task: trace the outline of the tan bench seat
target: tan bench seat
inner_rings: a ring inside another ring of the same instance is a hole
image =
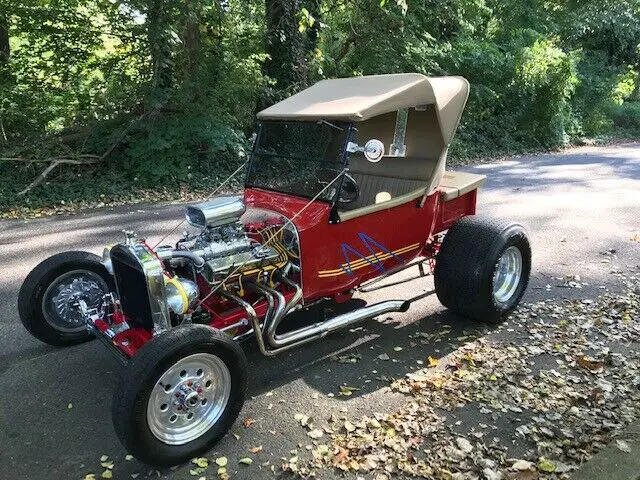
[[[442,192],[442,196],[444,201],[452,200],[469,192],[480,187],[486,180],[486,176],[464,172],[452,171],[446,171],[442,178],[439,185],[438,190]]]

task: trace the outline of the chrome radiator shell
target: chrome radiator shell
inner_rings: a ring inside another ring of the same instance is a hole
[[[171,324],[169,310],[167,305],[164,272],[162,263],[144,243],[137,243],[119,244],[113,247],[110,252],[110,258],[117,290],[124,312],[127,316],[134,317],[133,311],[144,317],[147,311],[151,319],[139,318],[132,318],[148,327],[152,327],[156,334],[170,328]],[[139,302],[148,302],[148,305],[143,305]],[[145,286],[137,284],[143,281]]]

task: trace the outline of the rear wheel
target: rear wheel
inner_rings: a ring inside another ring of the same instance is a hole
[[[58,346],[78,344],[91,339],[92,335],[87,330],[85,317],[80,307],[80,302],[84,302],[87,309],[100,311],[104,306],[104,295],[114,289],[113,280],[98,256],[87,252],[72,251],[58,254],[43,261],[30,272],[20,288],[18,300],[19,316],[24,326],[33,336],[46,343]]]
[[[246,359],[240,347],[226,335],[204,325],[192,325],[175,329],[163,333],[146,344],[133,359],[114,394],[113,405],[113,419],[116,432],[126,449],[143,462],[155,465],[173,465],[184,462],[209,449],[223,437],[236,419],[244,403],[247,380],[247,368]]]
[[[447,233],[437,257],[434,279],[437,296],[443,305],[457,313],[475,320],[498,324],[520,302],[528,284],[531,267],[531,253],[530,244],[525,230],[521,225],[502,220],[473,216],[468,216],[458,221]]]

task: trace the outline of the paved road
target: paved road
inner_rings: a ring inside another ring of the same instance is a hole
[[[153,240],[158,238],[182,216],[182,205],[141,205],[89,211],[75,216],[25,221],[0,221],[0,256],[2,263],[0,287],[0,479],[83,478],[88,471],[100,474],[99,457],[106,454],[116,461],[113,478],[130,478],[130,473],[148,474],[149,468],[128,460],[112,429],[110,408],[112,392],[121,368],[101,346],[95,343],[59,350],[42,344],[28,335],[17,318],[16,299],[20,283],[31,268],[41,260],[62,250],[79,249],[100,252],[103,245],[119,241],[122,228],[133,229]],[[619,289],[621,283],[616,272],[630,272],[640,268],[640,244],[630,239],[640,233],[640,144],[609,147],[586,147],[561,154],[515,158],[498,163],[464,169],[489,175],[479,199],[479,211],[520,220],[530,231],[534,252],[534,275],[525,300],[589,296],[606,289]],[[244,346],[251,366],[249,399],[240,417],[257,421],[247,430],[239,422],[232,430],[240,438],[226,437],[208,457],[228,456],[233,478],[260,478],[269,476],[269,464],[279,465],[301,441],[306,446],[308,439],[292,417],[299,411],[321,418],[347,411],[352,415],[372,411],[385,411],[403,403],[403,397],[388,392],[385,377],[399,377],[417,367],[416,361],[429,355],[440,356],[455,348],[467,322],[444,311],[434,297],[417,302],[407,314],[394,314],[363,324],[363,328],[337,333],[313,345],[272,359],[264,359],[250,343]],[[425,279],[364,297],[366,301],[406,297],[432,288],[431,279]],[[429,332],[445,324],[454,326],[446,339],[433,345],[414,347],[409,337],[417,331]],[[356,365],[333,362],[330,357],[352,348],[363,357]],[[262,445],[264,449],[251,467],[235,466],[238,459],[248,455],[247,448]],[[328,397],[342,383],[363,388],[349,397]],[[160,472],[165,478],[189,478],[189,466]],[[582,289],[560,287],[564,275],[579,275]],[[379,354],[388,353],[395,361],[378,361]],[[613,256],[599,253],[612,249],[616,252]],[[395,345],[405,347],[401,352],[394,352]]]

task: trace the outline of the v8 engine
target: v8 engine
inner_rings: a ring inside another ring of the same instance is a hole
[[[243,297],[249,284],[273,285],[276,272],[281,279],[293,268],[297,271],[297,234],[286,218],[268,211],[246,212],[241,197],[229,196],[187,207],[186,215],[188,223],[200,230],[198,234],[185,233],[175,246],[161,246],[153,249],[143,240],[130,235],[125,244],[118,245],[105,252],[104,263],[115,278],[119,293],[119,304],[129,322],[144,325],[148,328],[166,328],[184,321],[185,316],[194,321],[210,322],[214,319],[221,296],[209,294],[218,290]],[[248,218],[240,222],[243,215]]]

